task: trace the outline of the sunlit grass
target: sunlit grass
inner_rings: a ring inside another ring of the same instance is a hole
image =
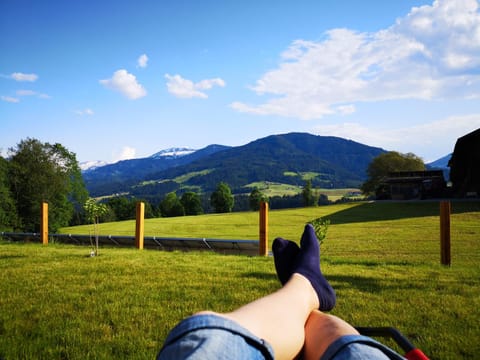
[[[0,312],[0,355],[6,359],[67,358],[72,359],[153,358],[169,329],[184,316],[203,309],[230,310],[242,303],[250,301],[271,291],[277,287],[271,265],[271,259],[236,256],[224,256],[208,253],[171,253],[155,251],[138,251],[126,249],[103,249],[99,257],[90,258],[86,248],[69,246],[51,246],[7,244],[3,243],[0,248],[2,262],[0,268],[4,280],[1,285]]]
[[[63,245],[17,244],[2,242],[0,246],[0,293],[0,357],[7,359],[69,359],[154,358],[170,328],[183,317],[200,310],[228,311],[278,288],[272,258],[225,255],[203,252],[184,253],[129,249],[103,248],[98,257],[89,257],[89,248]],[[480,208],[478,203],[452,203],[452,267],[440,266],[438,203],[367,204],[359,203],[305,209],[270,211],[270,237],[281,236],[298,241],[305,222],[321,216],[332,220],[322,250],[322,269],[337,291],[338,303],[333,313],[358,326],[395,326],[433,359],[475,359],[479,353],[480,323]],[[203,236],[225,238],[258,238],[258,213],[249,212],[235,214],[163,219],[153,219],[146,229],[156,235],[185,236]],[[133,233],[134,222],[101,225],[113,230],[127,224]]]

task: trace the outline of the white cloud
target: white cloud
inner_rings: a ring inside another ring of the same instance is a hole
[[[43,93],[39,93],[35,91],[29,90],[17,90],[16,92],[17,96],[37,96],[38,98],[45,99],[49,99],[52,98],[48,95]]]
[[[20,90],[16,91],[16,93],[18,96],[31,96],[36,95],[36,92],[31,90]]]
[[[19,103],[20,101],[20,99],[14,97],[6,96],[0,96],[0,99],[3,101],[11,103]]]
[[[195,87],[199,89],[205,90],[209,90],[210,89],[214,86],[216,85],[217,86],[224,87],[225,86],[225,82],[223,79],[219,78],[215,78],[211,79],[208,79],[202,80],[199,82],[195,84]]]
[[[138,83],[136,77],[125,70],[121,69],[114,73],[111,79],[100,80],[99,82],[107,88],[119,92],[128,98],[134,100],[146,96],[147,92],[142,85]]]
[[[218,86],[223,87],[226,85],[224,80],[220,78],[206,79],[200,81],[196,83],[190,80],[182,78],[180,75],[173,75],[165,74],[165,78],[167,79],[167,86],[168,92],[179,98],[201,98],[205,99],[209,97],[205,92],[199,90],[209,90],[214,86]]]
[[[297,97],[291,96],[271,100],[269,102],[256,106],[252,106],[239,102],[235,102],[230,105],[231,108],[240,112],[257,114],[258,115],[275,115],[291,117],[298,117],[302,119],[310,119],[312,114],[317,115],[314,117],[321,117],[325,115],[332,114],[333,110],[328,105],[314,102],[300,96]]]
[[[27,74],[19,72],[15,72],[10,75],[10,78],[20,82],[34,82],[38,79],[38,75],[34,74],[35,73]]]
[[[85,115],[90,116],[94,114],[94,111],[93,110],[89,108],[84,108],[86,109],[80,110],[75,111],[75,113],[82,116],[83,115]]]
[[[114,162],[131,159],[135,158],[136,154],[136,149],[128,146],[124,146],[118,154],[114,155]]]
[[[346,115],[354,113],[356,110],[355,105],[351,104],[347,105],[340,105],[336,108],[338,112],[344,115]]]
[[[346,114],[355,110],[352,103],[401,99],[480,98],[480,19],[479,6],[476,0],[437,0],[432,5],[413,8],[407,16],[399,19],[390,27],[374,33],[357,32],[347,29],[333,29],[327,32],[321,41],[296,40],[283,52],[279,66],[264,74],[251,89],[259,95],[270,96],[263,104],[251,105],[236,101],[230,106],[239,111],[267,115],[271,114],[306,119],[313,119],[336,113]]]
[[[358,142],[372,146],[381,147],[387,150],[394,150],[404,152],[413,152],[420,156],[423,156],[427,162],[434,160],[441,156],[447,155],[444,148],[451,149],[446,151],[452,152],[456,141],[460,137],[470,132],[480,128],[480,113],[460,116],[453,116],[443,119],[413,126],[393,129],[382,128],[377,126],[373,127],[366,127],[356,123],[347,123],[331,125],[317,125],[314,130],[318,135],[336,136],[354,140]]]
[[[146,54],[142,54],[138,59],[137,62],[137,66],[142,68],[146,68],[147,66],[148,60],[149,60],[147,55]]]

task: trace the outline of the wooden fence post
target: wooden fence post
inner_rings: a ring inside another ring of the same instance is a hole
[[[135,240],[135,244],[136,248],[141,249],[145,248],[144,247],[144,203],[142,202],[137,202],[136,207],[136,223]]]
[[[260,202],[260,210],[259,214],[260,218],[259,223],[259,256],[268,256],[268,202]]]
[[[441,259],[441,264],[449,266],[451,265],[451,260],[450,237],[450,221],[451,205],[449,201],[440,201],[440,237]]]
[[[48,245],[48,203],[46,202],[42,202],[41,205],[41,217],[40,232],[41,240],[43,245]]]

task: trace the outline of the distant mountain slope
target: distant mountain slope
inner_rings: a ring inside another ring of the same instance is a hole
[[[218,145],[210,145],[202,149],[193,152],[183,148],[183,154],[178,148],[175,157],[171,154],[175,152],[171,149],[162,156],[161,152],[155,154],[149,157],[145,158],[126,160],[120,161],[116,163],[90,169],[83,172],[83,178],[90,193],[94,196],[103,195],[126,191],[131,186],[145,179],[149,174],[157,172],[177,166],[183,165],[222,150],[230,148],[228,146]]]
[[[144,179],[149,181],[143,185],[131,189],[135,195],[147,195],[182,189],[200,189],[204,191],[211,191],[221,181],[228,183],[235,192],[246,192],[244,186],[253,182],[264,181],[301,185],[305,183],[305,175],[311,176],[314,187],[357,187],[366,179],[366,169],[371,160],[386,150],[365,145],[352,141],[340,138],[319,136],[303,133],[291,133],[282,135],[274,135],[254,141],[248,144],[223,150],[188,163],[151,174]]]
[[[441,169],[447,169],[448,167],[448,163],[452,155],[452,153],[451,153],[447,155],[430,163],[426,164],[427,168],[436,169],[434,168]]]
[[[147,158],[128,160],[95,168],[82,173],[91,196],[100,196],[118,193],[126,193],[141,198],[160,200],[167,192],[174,191],[180,193],[188,190],[206,193],[211,192],[219,182],[223,181],[229,184],[235,193],[244,193],[252,190],[245,185],[261,182],[268,182],[303,186],[307,178],[312,179],[312,184],[316,187],[329,188],[358,187],[366,178],[366,170],[373,158],[387,151],[380,148],[374,147],[337,137],[312,135],[307,133],[291,133],[280,135],[274,135],[253,141],[243,146],[231,147],[220,145],[211,145],[196,151],[189,148],[178,148],[163,150]],[[448,180],[448,170],[447,166],[450,155],[428,164],[426,168],[443,168]]]
[[[448,166],[449,161],[452,155],[452,153],[449,154],[430,163],[426,164],[427,169],[433,170],[436,169],[441,170],[443,171],[444,179],[447,181],[451,180],[450,179],[450,169]]]

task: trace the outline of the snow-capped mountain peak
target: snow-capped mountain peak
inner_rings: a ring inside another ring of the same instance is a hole
[[[92,170],[93,170],[96,168],[104,166],[108,164],[107,162],[99,160],[95,160],[91,161],[87,161],[78,163],[81,170],[81,171]]]
[[[176,158],[191,154],[198,150],[186,147],[175,147],[173,148],[165,149],[158,152],[150,156],[152,158]]]

